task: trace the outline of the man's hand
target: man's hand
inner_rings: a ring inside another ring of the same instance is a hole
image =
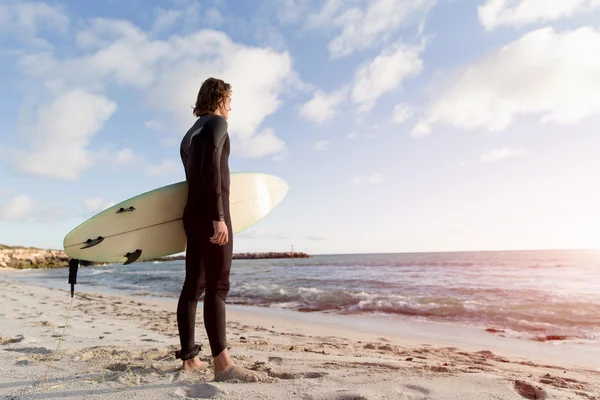
[[[214,235],[210,239],[210,243],[221,245],[225,245],[228,241],[228,230],[227,226],[224,221],[213,221]]]

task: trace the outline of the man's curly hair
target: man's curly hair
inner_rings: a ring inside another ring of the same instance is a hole
[[[204,81],[199,90],[196,103],[193,109],[193,114],[197,117],[205,115],[213,114],[216,109],[231,95],[231,85],[220,79],[210,77]]]

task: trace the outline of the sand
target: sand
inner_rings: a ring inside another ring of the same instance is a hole
[[[228,308],[228,334],[231,356],[235,363],[260,373],[263,381],[255,383],[215,382],[209,348],[200,312],[197,325],[197,342],[203,345],[201,359],[211,364],[205,371],[191,373],[180,371],[181,361],[174,358],[178,343],[174,301],[91,293],[77,290],[67,327],[64,327],[71,299],[67,291],[13,282],[7,272],[0,281],[0,397],[10,399],[244,399],[360,400],[367,399],[462,399],[600,399],[600,370],[584,358],[568,358],[551,343],[525,343],[522,348],[510,344],[515,342],[486,333],[469,341],[456,337],[460,347],[447,345],[453,330],[442,327],[422,334],[428,339],[420,344],[413,331],[391,333],[379,330],[334,323],[338,317],[309,313],[297,318],[289,317],[300,313],[279,313],[233,306]],[[55,358],[54,353],[63,330],[64,336]],[[585,354],[585,345],[577,350]],[[482,343],[491,345],[481,348]]]

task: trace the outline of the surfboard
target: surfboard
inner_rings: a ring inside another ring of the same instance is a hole
[[[182,218],[187,199],[187,181],[182,181],[155,189],[127,199],[96,214],[75,228],[64,237],[63,246],[66,254],[75,259],[90,261],[128,264],[184,252],[186,247],[186,238],[183,226]],[[273,175],[261,173],[231,173],[230,178],[230,208],[233,232],[237,234],[252,226],[272,212],[283,200],[289,189],[287,182],[281,178]]]

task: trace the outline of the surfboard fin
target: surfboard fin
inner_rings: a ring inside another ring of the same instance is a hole
[[[121,213],[134,211],[135,209],[135,207],[131,206],[127,208],[122,207],[117,210],[116,213]]]
[[[100,243],[105,239],[101,236],[99,236],[95,239],[87,239],[85,243],[86,243],[85,246],[81,247],[81,249],[84,249],[92,247]]]
[[[128,259],[127,260],[123,265],[127,265],[132,263],[136,261],[141,255],[142,254],[142,250],[141,249],[137,249],[134,253],[129,252],[124,256]]]

